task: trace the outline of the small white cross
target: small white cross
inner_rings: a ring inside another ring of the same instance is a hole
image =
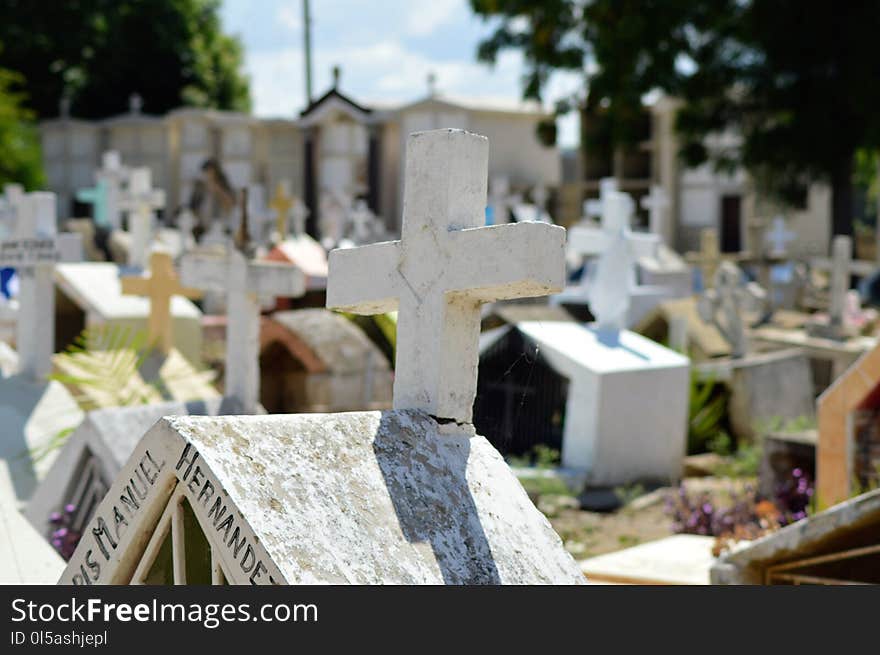
[[[587,200],[583,202],[583,211],[585,216],[589,218],[597,218],[601,219],[605,214],[604,205],[610,193],[619,191],[616,178],[610,177],[600,179],[599,199]]]
[[[508,197],[510,192],[510,186],[508,178],[504,176],[496,176],[492,178],[489,188],[489,205],[492,209],[492,224],[504,224],[508,222],[509,216],[509,209],[511,204]]]
[[[584,254],[599,255],[594,274],[581,282],[598,330],[616,332],[625,329],[633,290],[637,287],[636,272],[636,262],[641,257],[654,256],[659,242],[657,235],[632,232],[630,222],[635,206],[630,194],[610,190],[605,192],[601,229],[575,227],[570,230],[570,247]]]
[[[658,236],[663,240],[664,219],[666,211],[669,205],[669,200],[665,191],[660,185],[652,185],[650,193],[641,199],[641,208],[649,210],[649,232]]]
[[[24,195],[18,202],[15,238],[0,241],[0,267],[15,267],[20,278],[19,295],[19,312],[17,326],[17,344],[19,356],[19,373],[34,379],[42,379],[51,372],[52,365],[51,358],[54,348],[54,307],[55,301],[53,277],[54,264],[60,258],[56,234],[56,198],[54,193],[38,192]]]
[[[355,241],[359,245],[367,244],[373,241],[375,216],[368,206],[364,199],[357,200],[348,217],[351,223],[352,229],[352,235]]]
[[[462,424],[470,424],[476,388],[481,304],[498,300],[545,295],[561,290],[564,282],[564,228],[543,223],[514,223],[486,227],[484,211],[487,197],[488,139],[461,130],[445,129],[410,134],[406,146],[402,239],[354,248],[333,250],[330,254],[326,307],[361,314],[375,314],[399,310],[393,407],[423,410],[436,417]]]
[[[152,188],[151,172],[149,168],[144,167],[131,169],[128,191],[120,198],[120,207],[129,212],[129,229],[132,239],[129,255],[129,266],[142,269],[146,267],[153,226],[154,210],[165,206],[165,194],[163,190]]]
[[[130,170],[122,165],[121,157],[119,151],[105,151],[102,156],[102,166],[96,173],[96,181],[103,181],[105,186],[106,194],[105,202],[108,221],[112,230],[121,230],[120,205],[120,200],[123,184],[128,178]]]
[[[772,222],[772,228],[765,236],[765,241],[771,245],[770,257],[783,258],[786,256],[787,243],[797,238],[795,233],[786,229],[785,219],[781,216],[776,216]]]
[[[228,322],[226,340],[225,386],[226,394],[239,400],[247,413],[255,413],[258,409],[260,394],[259,354],[261,302],[280,296],[297,297],[305,294],[305,276],[296,266],[278,263],[248,261],[238,250],[231,248],[225,257],[191,253],[181,259],[181,279],[184,285],[208,291],[226,293]]]

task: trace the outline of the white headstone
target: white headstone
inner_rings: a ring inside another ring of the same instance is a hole
[[[146,268],[152,236],[154,220],[154,211],[165,206],[165,196],[164,191],[152,188],[151,172],[149,168],[144,167],[131,169],[128,189],[121,199],[120,207],[129,211],[129,228],[132,240],[129,252],[129,265],[141,269]]]
[[[181,279],[184,285],[216,292],[225,292],[228,318],[226,341],[225,394],[239,401],[247,413],[255,413],[259,405],[259,386],[260,382],[259,361],[261,302],[278,296],[295,297],[305,294],[305,280],[301,271],[295,266],[277,263],[248,261],[237,249],[231,249],[225,258],[191,254],[184,257],[181,263]]]
[[[20,278],[19,305],[17,332],[17,345],[20,361],[20,373],[33,379],[42,379],[51,372],[51,358],[54,348],[54,327],[55,323],[53,269],[60,256],[55,231],[56,211],[55,194],[46,192],[28,193],[20,203],[17,213],[16,238],[0,241],[0,267],[15,267]]]
[[[484,227],[488,157],[488,139],[465,131],[448,129],[410,134],[406,145],[402,240],[330,252],[327,307],[366,315],[398,310],[394,408],[421,409],[442,420],[469,425],[476,387],[481,304],[495,300],[544,295],[561,289],[564,282],[564,229],[542,223],[523,223]]]

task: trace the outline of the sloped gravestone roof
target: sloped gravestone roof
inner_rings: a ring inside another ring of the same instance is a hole
[[[155,581],[162,551],[157,536],[184,529],[176,513],[186,511],[208,541],[214,581],[237,583],[412,583],[451,584],[582,583],[583,576],[544,516],[539,513],[498,453],[482,436],[439,433],[440,426],[425,413],[408,410],[379,412],[231,417],[165,417],[145,435],[106,496],[61,578],[60,583],[117,584]],[[187,582],[189,560],[175,550],[174,581]],[[192,543],[189,531],[184,539],[175,538],[163,543]]]
[[[89,491],[85,488],[78,494],[74,491],[80,484],[80,478],[90,475],[97,476],[92,484],[104,490],[110,485],[132,453],[143,435],[163,416],[180,415],[225,415],[242,413],[241,403],[231,398],[212,398],[204,400],[185,402],[173,401],[134,406],[105,408],[88,412],[82,422],[69,436],[31,498],[25,510],[25,516],[37,530],[44,534],[49,528],[48,517],[74,500],[71,495],[85,496]],[[92,457],[97,461],[97,469],[86,471],[86,459]],[[78,507],[78,511],[90,512],[88,507]]]
[[[853,498],[787,526],[756,541],[744,543],[716,561],[711,570],[711,584],[827,584],[880,583],[880,547],[877,536],[880,531],[880,489]]]

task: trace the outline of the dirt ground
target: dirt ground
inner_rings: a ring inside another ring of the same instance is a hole
[[[567,550],[579,561],[598,555],[619,550],[672,535],[672,520],[666,512],[666,495],[679,493],[677,487],[666,487],[637,497],[621,509],[612,513],[601,513],[579,510],[575,498],[554,496],[540,497],[537,503],[561,538]],[[755,480],[704,477],[685,479],[684,484],[689,493],[707,491],[715,504],[727,504],[731,489],[738,490]]]

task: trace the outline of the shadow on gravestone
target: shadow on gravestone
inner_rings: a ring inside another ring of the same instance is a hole
[[[400,416],[390,412],[382,412],[382,418],[372,446],[403,534],[409,543],[430,543],[445,583],[454,585],[501,584],[501,580],[467,481],[467,466],[470,454],[470,434],[455,434],[431,435],[416,433],[400,423]],[[446,503],[425,495],[425,490],[437,490],[440,486],[450,501]],[[446,465],[441,468],[423,455],[428,448]],[[429,447],[416,449],[412,442],[417,439],[431,439]]]

